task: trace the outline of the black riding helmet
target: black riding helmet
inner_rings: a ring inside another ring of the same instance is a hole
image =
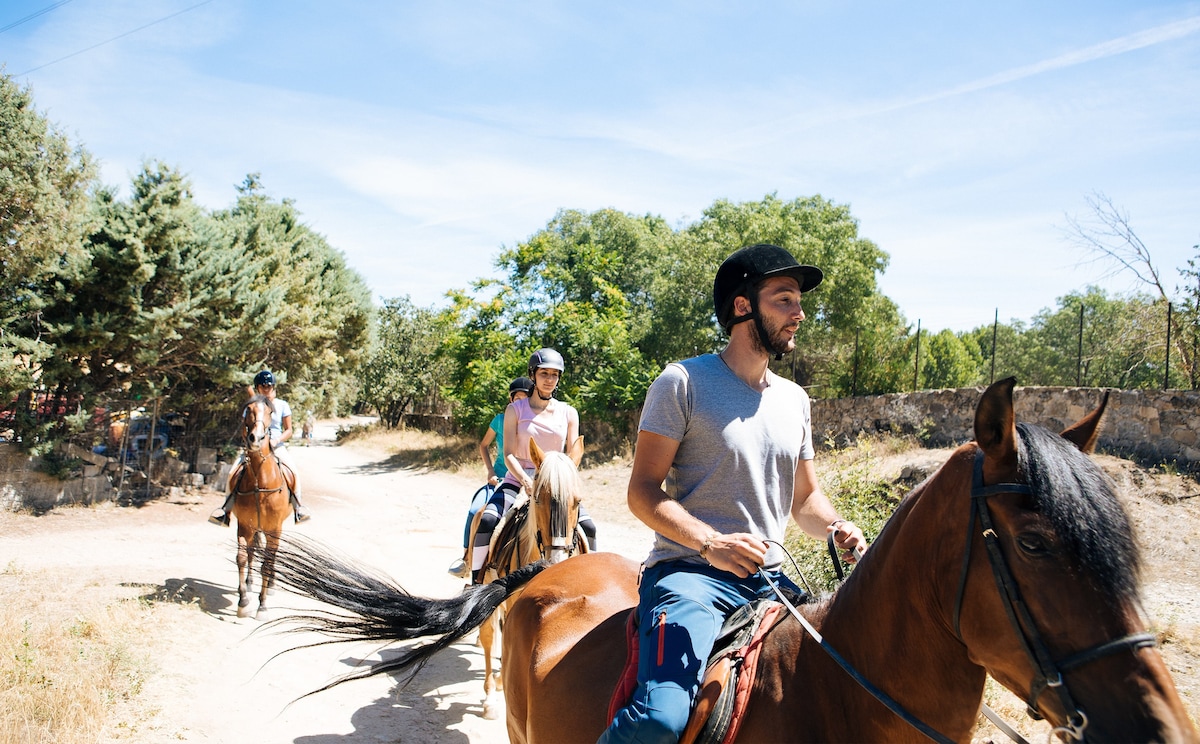
[[[714,307],[718,322],[728,333],[736,323],[753,319],[764,347],[770,350],[770,343],[758,313],[755,286],[764,279],[775,276],[789,276],[796,279],[802,294],[810,291],[818,286],[823,279],[823,273],[818,267],[799,264],[787,250],[773,244],[756,244],[738,249],[721,264],[715,277],[713,291]],[[751,313],[732,318],[734,299],[738,296],[747,296],[751,303]]]
[[[522,376],[514,379],[509,386],[509,393],[510,399],[515,392],[523,392],[530,396],[535,386],[533,381],[528,377]]]
[[[552,348],[542,348],[532,354],[528,363],[527,373],[530,378],[534,378],[536,374],[536,370],[540,368],[548,368],[555,369],[561,372],[565,371],[565,363],[561,354]]]
[[[263,370],[256,374],[253,383],[255,387],[267,385],[271,386],[275,386],[276,384],[275,378],[272,372],[268,370]]]
[[[561,354],[552,348],[542,348],[532,354],[529,361],[527,370],[528,376],[531,380],[536,378],[536,371],[541,368],[548,368],[558,370],[560,373],[565,371],[565,363]],[[540,390],[537,394],[541,397]]]

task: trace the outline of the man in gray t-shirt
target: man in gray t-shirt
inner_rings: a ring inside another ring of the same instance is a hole
[[[642,575],[637,612],[640,636],[638,684],[630,704],[618,712],[600,742],[675,742],[683,731],[709,655],[722,622],[733,610],[770,591],[766,580],[757,573],[761,567],[778,583],[782,550],[767,541],[782,542],[789,515],[806,533],[823,540],[829,532],[848,561],[855,547],[866,545],[861,530],[839,516],[817,481],[813,463],[810,405],[803,388],[770,372],[769,359],[794,349],[797,326],[804,318],[800,297],[821,283],[821,270],[799,264],[785,249],[761,243],[735,251],[719,268],[713,287],[716,316],[731,338],[721,354],[701,356],[668,366],[651,387],[643,410],[628,495],[630,509],[657,534]]]

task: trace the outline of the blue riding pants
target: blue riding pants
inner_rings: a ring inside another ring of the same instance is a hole
[[[485,506],[488,500],[494,493],[495,487],[490,484],[486,484],[476,491],[472,498],[464,527],[463,540],[463,545],[464,549],[469,548],[470,532],[471,525],[477,512]]]
[[[756,574],[744,580],[708,565],[681,561],[667,561],[645,569],[640,580],[637,614],[639,641],[637,686],[629,705],[619,711],[599,740],[603,744],[644,744],[677,742],[687,723],[694,698],[698,691],[709,655],[725,619],[738,608],[761,596],[768,596],[771,591],[765,580]],[[769,572],[773,581],[794,589],[795,585],[777,572]]]
[[[644,570],[638,590],[637,615],[638,649],[637,662],[637,687],[630,703],[619,711],[600,739],[601,744],[644,744],[677,742],[686,725],[714,643],[726,618],[740,607],[761,596],[767,596],[773,591],[759,574],[742,579],[712,566],[667,559]],[[772,581],[794,590],[800,589],[779,571],[769,571]]]

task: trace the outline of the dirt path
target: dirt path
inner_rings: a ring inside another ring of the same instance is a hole
[[[208,525],[205,517],[221,498],[211,490],[136,508],[59,509],[40,517],[0,512],[0,569],[36,572],[46,595],[66,608],[64,617],[123,598],[154,599],[153,627],[146,628],[146,647],[155,654],[143,692],[117,740],[130,743],[255,741],[264,743],[327,744],[354,742],[481,744],[507,741],[503,721],[482,719],[482,658],[473,638],[440,654],[407,686],[388,676],[355,682],[291,703],[295,699],[352,670],[363,660],[379,658],[374,647],[339,645],[275,654],[319,638],[255,632],[261,622],[237,619],[233,531]],[[461,552],[462,522],[469,497],[480,484],[469,477],[404,470],[389,453],[360,446],[332,446],[333,425],[319,425],[314,447],[292,447],[314,520],[292,529],[387,573],[414,594],[449,597],[463,586],[444,570]],[[1157,525],[1170,524],[1176,539],[1148,544],[1147,610],[1167,631],[1164,652],[1190,708],[1195,711],[1200,655],[1200,578],[1192,551],[1200,536],[1200,500],[1195,493],[1166,492],[1127,462],[1103,458],[1133,507],[1134,520],[1143,535],[1155,533]],[[585,471],[587,507],[601,528],[601,548],[641,559],[649,546],[650,532],[630,516],[623,503],[627,470],[619,464]],[[282,591],[274,596],[276,618],[289,608],[313,606]],[[925,457],[922,468],[935,469],[945,454],[930,452],[897,456],[906,462]],[[1021,710],[1015,701],[1010,713],[1019,721]]]
[[[140,508],[59,509],[42,517],[0,514],[0,565],[45,573],[45,586],[70,600],[85,592],[162,600],[153,643],[158,670],[143,694],[154,718],[136,724],[121,741],[142,743],[255,741],[330,744],[345,742],[443,742],[476,744],[507,741],[503,721],[482,719],[482,658],[472,639],[438,655],[408,686],[398,690],[399,679],[385,677],[355,682],[288,704],[293,700],[352,670],[361,660],[378,658],[372,646],[327,646],[271,657],[306,640],[302,637],[255,632],[261,622],[236,618],[235,532],[206,523],[207,513],[221,503],[219,494],[209,491],[179,499],[155,501]],[[481,483],[442,473],[418,473],[397,468],[383,451],[332,445],[333,427],[319,427],[315,446],[292,448],[314,519],[293,529],[385,572],[414,594],[446,597],[461,590],[463,582],[448,575],[445,568],[461,553],[462,526],[470,496]],[[627,516],[607,520],[603,496],[587,502],[600,527],[602,548],[643,558],[650,535]],[[281,590],[273,596],[276,618],[289,607],[313,606]],[[593,480],[588,486],[597,493],[614,491]]]

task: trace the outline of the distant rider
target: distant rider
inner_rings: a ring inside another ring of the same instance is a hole
[[[494,492],[495,488],[508,472],[504,449],[503,431],[505,414],[502,410],[493,417],[479,444],[479,451],[487,472],[486,485],[477,491],[469,508],[463,537],[464,557],[456,561],[448,570],[450,574],[460,578],[466,578],[469,571],[467,562],[470,545],[470,529],[475,516]],[[523,376],[514,379],[509,386],[509,403],[514,402],[519,399],[527,399],[534,389],[534,382],[528,377]],[[496,456],[492,458],[491,447],[494,441],[496,448]]]
[[[273,409],[269,431],[272,451],[280,462],[285,465],[295,474],[296,470],[291,460],[286,443],[293,435],[291,406],[284,400],[276,397],[276,382],[273,373],[268,370],[262,370],[254,377],[254,391],[271,401]],[[230,512],[236,498],[235,487],[244,459],[244,453],[240,453],[234,463],[227,486],[227,496],[222,506],[211,513],[208,522],[227,527],[230,523]],[[296,523],[305,522],[311,518],[301,503],[301,484],[297,473],[295,481],[295,490],[289,495]]]

